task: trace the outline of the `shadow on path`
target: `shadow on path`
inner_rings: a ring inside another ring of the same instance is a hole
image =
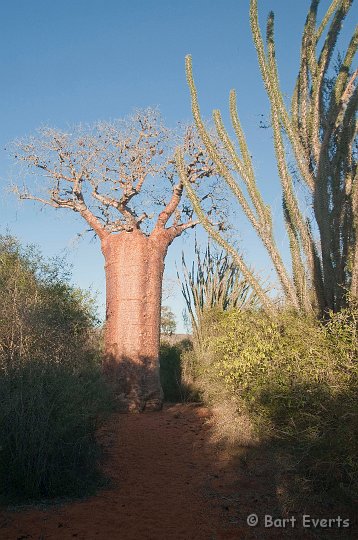
[[[5,540],[35,539],[40,540],[66,539],[91,540],[198,540],[308,538],[317,538],[311,531],[303,530],[301,526],[272,529],[263,527],[262,516],[269,514],[279,518],[283,513],[277,478],[277,466],[272,455],[256,449],[243,449],[234,458],[212,442],[209,410],[195,404],[166,405],[161,412],[142,414],[115,414],[98,435],[106,454],[104,472],[111,480],[111,487],[88,499],[55,505],[3,510],[0,514],[0,539]],[[254,513],[261,517],[258,527],[249,527],[246,522],[247,515]],[[343,531],[340,538],[348,538],[348,531]]]

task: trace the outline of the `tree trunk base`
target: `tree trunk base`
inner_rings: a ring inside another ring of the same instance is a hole
[[[161,411],[163,407],[163,401],[159,399],[157,400],[139,401],[135,401],[125,396],[116,396],[115,399],[117,406],[117,411],[121,413],[137,413],[152,412]]]
[[[109,385],[113,393],[119,412],[149,412],[161,410],[163,405],[163,392],[160,383],[159,366],[159,362],[152,359],[144,358],[135,359],[121,358],[120,360],[113,356],[106,356],[104,363],[104,371]]]
[[[163,400],[159,398],[157,399],[138,399],[130,396],[122,395],[115,395],[115,400],[118,412],[125,413],[133,413],[154,412],[162,410],[163,404]]]
[[[147,236],[138,230],[108,236],[102,243],[102,249],[105,259],[107,302],[105,334],[105,354],[104,369],[107,374],[120,410],[137,412],[161,410],[163,401],[163,392],[161,388],[159,370],[160,324],[162,281],[164,266],[164,260],[168,245],[167,235]]]

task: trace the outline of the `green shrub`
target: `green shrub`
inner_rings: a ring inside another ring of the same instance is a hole
[[[325,489],[338,485],[347,492],[352,493],[357,489],[358,481],[357,457],[358,453],[357,382],[356,328],[357,310],[353,308],[335,316],[325,326],[312,319],[285,311],[273,320],[261,312],[232,310],[228,312],[208,311],[204,322],[205,332],[204,349],[202,353],[197,381],[203,390],[207,400],[214,405],[226,401],[235,404],[236,416],[250,418],[254,428],[254,435],[262,440],[275,440],[289,445],[298,455],[298,461],[311,481],[319,482]]]
[[[94,488],[100,478],[97,470],[98,448],[95,438],[95,431],[105,412],[111,410],[111,397],[100,370],[100,352],[94,304],[90,294],[72,286],[69,281],[69,273],[62,261],[45,262],[35,248],[23,248],[12,236],[0,237],[0,289],[1,299],[0,324],[0,497],[22,500],[84,494]]]
[[[165,341],[161,343],[160,350],[160,378],[164,396],[164,400],[170,402],[177,402],[181,401],[181,373],[180,354],[181,352],[179,347],[171,345]]]
[[[97,320],[94,301],[89,292],[74,287],[70,284],[68,268],[63,260],[45,261],[34,247],[22,248],[17,240],[10,236],[0,236],[0,287],[1,299],[0,322],[0,369],[6,369],[10,366],[18,365],[30,358],[43,359],[46,363],[50,357],[52,362],[63,364],[67,362],[81,364],[82,360],[86,363],[97,355],[91,337],[95,329]]]
[[[337,313],[330,313],[330,318],[327,324],[325,325],[326,335],[335,349],[336,354],[339,358],[343,358],[345,362],[350,361],[356,365],[358,357],[358,301],[351,299],[348,306]]]
[[[74,371],[65,366],[48,363],[28,361],[25,365],[1,373],[0,380],[0,488],[2,498],[20,500],[83,495],[97,486],[100,476],[97,470],[98,448],[95,438],[95,432],[99,421],[111,407],[111,400],[106,386],[98,369],[94,368],[81,371]]]
[[[160,349],[160,376],[161,384],[164,394],[165,401],[172,402],[176,402],[197,401],[199,398],[198,393],[194,390],[188,377],[188,372],[186,368],[187,364],[186,359],[193,356],[192,343],[188,340],[183,340],[175,345],[171,345],[168,341],[163,340]]]

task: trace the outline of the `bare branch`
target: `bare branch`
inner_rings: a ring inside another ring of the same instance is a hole
[[[146,227],[149,234],[149,224],[164,230],[169,220],[173,218],[171,225],[179,226],[193,216],[187,198],[183,197],[183,188],[175,165],[174,145],[180,144],[186,156],[188,176],[193,183],[214,174],[213,166],[203,144],[192,126],[171,132],[162,125],[158,112],[152,109],[138,111],[130,118],[113,122],[101,122],[91,126],[79,126],[68,132],[47,128],[41,128],[34,137],[13,143],[13,153],[24,174],[24,189],[21,193],[21,198],[29,198],[56,208],[67,208],[79,213],[100,237],[114,232],[129,231]],[[153,204],[160,207],[158,221],[154,222]],[[210,187],[207,192],[203,194],[209,197]],[[30,177],[36,174],[36,182]],[[207,198],[207,206],[213,199]]]
[[[200,220],[189,220],[188,222],[184,223],[176,224],[166,229],[169,233],[171,240],[171,241],[175,238],[181,235],[184,231],[195,227],[199,224],[200,224]]]
[[[163,211],[159,214],[155,228],[164,228],[170,218],[173,214],[177,208],[180,202],[182,196],[183,190],[183,185],[181,181],[174,186],[172,196],[169,202]]]

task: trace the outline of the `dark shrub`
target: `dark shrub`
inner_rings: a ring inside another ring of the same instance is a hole
[[[75,372],[64,366],[29,361],[20,368],[10,369],[0,377],[0,488],[2,497],[17,499],[32,499],[80,495],[89,491],[98,484],[99,476],[96,465],[98,454],[98,448],[95,438],[95,431],[105,412],[110,410],[110,397],[99,370],[95,368]]]

